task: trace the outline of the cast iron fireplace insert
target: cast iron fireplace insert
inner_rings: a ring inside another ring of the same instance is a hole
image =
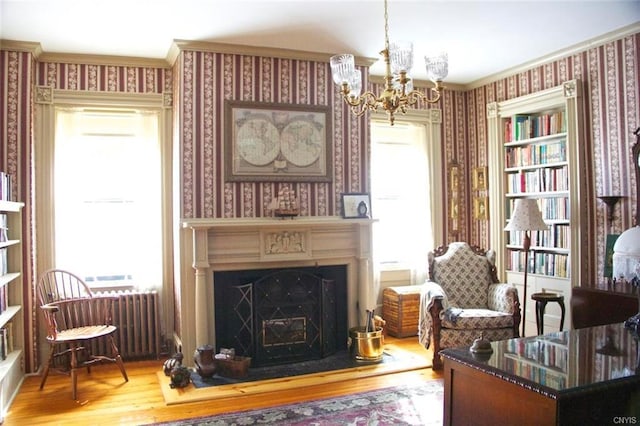
[[[282,364],[323,358],[346,348],[347,338],[346,265],[214,272],[214,289],[217,351],[223,348],[234,348],[237,355],[251,356],[253,367]]]

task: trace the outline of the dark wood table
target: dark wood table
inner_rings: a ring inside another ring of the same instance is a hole
[[[574,328],[582,328],[597,325],[610,324],[616,322],[622,322],[628,318],[638,313],[640,308],[638,300],[638,289],[627,283],[619,283],[615,284],[607,283],[599,283],[595,286],[574,287],[572,290],[571,303],[571,310],[572,324]]]
[[[444,425],[555,425],[603,425],[630,422],[640,423],[640,370],[638,337],[620,323],[618,323],[490,343],[494,353],[484,355],[471,353],[467,347],[443,350],[445,391],[444,400]]]

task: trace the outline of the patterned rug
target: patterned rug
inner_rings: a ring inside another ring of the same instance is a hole
[[[318,426],[328,426],[351,425],[356,426],[383,425],[418,425],[423,426],[442,425],[443,405],[443,381],[438,379],[425,382],[418,385],[405,385],[343,396],[275,407],[183,420],[175,422],[158,423],[155,425],[172,426],[223,426],[257,425],[261,424],[291,426],[311,425]]]

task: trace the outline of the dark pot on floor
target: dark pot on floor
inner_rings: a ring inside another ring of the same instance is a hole
[[[205,345],[197,348],[194,354],[194,361],[197,373],[204,378],[209,378],[213,376],[216,372],[217,368],[216,363],[214,358],[215,354],[213,346],[209,345]]]

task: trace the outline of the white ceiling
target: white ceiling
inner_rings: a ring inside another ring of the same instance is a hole
[[[377,58],[384,44],[383,0],[20,0],[0,0],[0,39],[39,42],[44,52],[116,55],[150,58],[166,58],[173,40],[205,41],[292,49],[326,53],[353,53],[358,56]],[[389,0],[389,28],[391,40],[410,40],[414,42],[414,78],[425,79],[423,57],[426,53],[449,52],[449,83],[467,84],[496,73],[546,56],[630,25],[640,23],[640,0],[599,0],[567,1],[549,0],[527,1],[510,0],[494,1],[472,0]],[[371,69],[372,74],[382,75],[383,71],[379,60]]]

